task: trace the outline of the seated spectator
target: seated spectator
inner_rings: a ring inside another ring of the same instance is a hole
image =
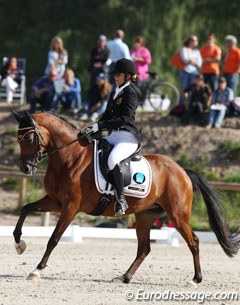
[[[13,101],[13,94],[18,86],[21,84],[21,78],[23,74],[23,72],[22,70],[18,68],[17,62],[17,58],[15,57],[11,57],[3,67],[1,73],[1,77],[2,77],[1,81],[1,85],[6,87],[7,98],[7,102],[10,103]]]
[[[63,79],[64,81],[62,89],[60,93],[58,94],[56,93],[54,97],[54,101],[52,107],[53,111],[57,110],[58,103],[61,102],[61,103],[65,109],[71,109],[74,118],[78,118],[78,112],[81,107],[81,88],[80,81],[79,79],[75,77],[73,70],[69,69],[65,70]]]
[[[130,52],[132,60],[135,62],[136,69],[138,77],[140,82],[142,81],[146,81],[149,77],[148,71],[149,65],[150,65],[152,60],[150,51],[144,45],[144,38],[140,36],[137,36],[134,40],[133,44],[133,48]]]
[[[237,96],[237,90],[239,77],[240,59],[240,51],[237,47],[237,39],[234,35],[229,35],[225,37],[225,42],[228,50],[226,54],[224,59],[223,72],[227,82],[227,86],[233,90],[235,96]]]
[[[233,100],[234,98],[234,94],[232,89],[227,87],[227,83],[225,78],[224,77],[220,77],[218,87],[218,89],[213,92],[212,101],[210,109],[209,120],[207,127],[208,128],[212,128],[210,127],[215,126],[216,128],[220,128],[224,119],[226,112],[227,108]]]
[[[57,77],[57,72],[55,68],[51,68],[49,71],[48,75],[42,77],[33,85],[32,90],[32,96],[30,102],[30,112],[33,113],[36,111],[36,105],[38,102],[41,106],[42,111],[48,111],[52,109],[52,105],[54,96],[55,94],[54,81]]]
[[[111,86],[107,76],[103,73],[97,77],[95,87],[93,91],[94,92],[93,97],[92,103],[91,104],[85,103],[83,106],[83,113],[80,119],[82,120],[86,120],[91,119],[92,121],[96,121],[104,112],[106,108],[108,100],[111,90]]]
[[[51,68],[55,68],[59,77],[63,77],[64,71],[65,71],[65,67],[68,62],[68,54],[66,50],[64,48],[63,40],[59,37],[57,36],[52,38],[50,46],[50,49],[48,53],[48,61],[47,66],[45,70],[45,74],[48,75]]]
[[[205,84],[204,81],[203,75],[199,74],[196,79],[195,82],[186,88],[185,87],[184,94],[185,98],[189,100],[188,108],[188,112],[187,110],[184,120],[183,118],[184,123],[188,124],[193,115],[197,115],[197,117],[201,126],[205,125],[204,114],[205,110],[210,106],[211,92],[209,85]]]

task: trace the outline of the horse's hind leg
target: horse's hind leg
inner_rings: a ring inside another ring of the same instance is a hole
[[[119,277],[114,278],[113,281],[120,281],[124,283],[129,283],[131,279],[145,258],[150,252],[150,231],[154,222],[155,222],[157,218],[161,216],[161,215],[163,211],[160,207],[155,210],[151,210],[142,212],[143,213],[136,214],[136,230],[138,242],[138,246],[137,255],[134,261],[130,267],[125,274]]]
[[[37,211],[44,212],[59,212],[60,210],[58,203],[52,200],[46,195],[46,196],[36,202],[30,203],[24,206],[21,211],[20,216],[16,225],[15,229],[13,233],[16,245],[16,249],[18,254],[22,254],[25,250],[26,249],[26,245],[24,241],[20,240],[22,233],[22,227],[26,217],[30,211],[31,212]]]

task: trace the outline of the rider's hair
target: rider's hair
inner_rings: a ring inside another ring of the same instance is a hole
[[[130,81],[134,83],[136,83],[138,79],[138,78],[137,74],[132,74],[134,75],[131,75]]]

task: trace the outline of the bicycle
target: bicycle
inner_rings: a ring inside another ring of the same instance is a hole
[[[164,80],[158,80],[158,74],[155,72],[149,72],[149,80],[135,84],[134,85],[136,91],[140,102],[140,107],[139,111],[148,112],[154,112],[165,113],[170,111],[175,105],[179,103],[180,95],[179,91],[176,86],[171,83]]]

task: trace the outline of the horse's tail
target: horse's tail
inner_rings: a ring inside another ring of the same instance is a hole
[[[200,191],[203,197],[208,213],[209,223],[225,253],[230,257],[232,257],[237,254],[240,247],[240,233],[230,233],[221,215],[220,208],[220,199],[219,192],[209,185],[202,175],[192,170],[186,169],[185,170],[190,179],[192,183],[194,192],[196,191]]]

